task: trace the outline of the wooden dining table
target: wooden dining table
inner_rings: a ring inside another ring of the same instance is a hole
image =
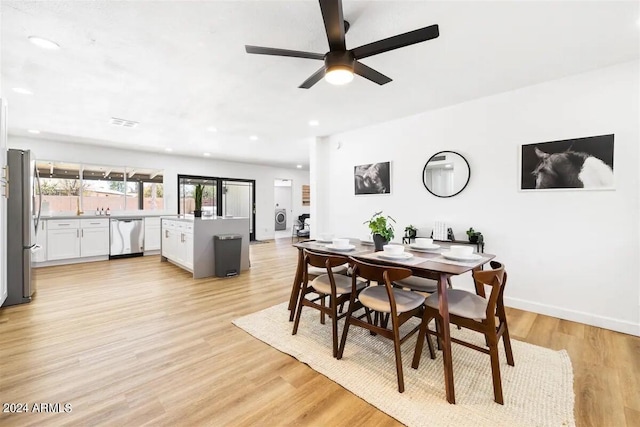
[[[482,253],[480,259],[469,262],[459,262],[446,259],[441,254],[451,245],[438,242],[442,249],[431,251],[413,250],[410,245],[405,245],[405,251],[412,254],[412,258],[405,260],[394,260],[378,258],[373,245],[356,239],[349,239],[353,248],[348,250],[334,249],[327,243],[310,240],[292,244],[298,249],[298,263],[289,301],[290,321],[293,321],[304,275],[304,249],[329,254],[347,256],[375,264],[403,267],[411,270],[414,276],[436,280],[438,284],[439,312],[443,319],[442,338],[445,389],[447,401],[451,404],[455,403],[450,330],[448,304],[446,291],[450,277],[466,273],[473,270],[482,269],[483,265],[493,259],[496,255]]]

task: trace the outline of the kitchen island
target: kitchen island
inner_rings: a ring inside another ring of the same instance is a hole
[[[244,271],[249,269],[250,265],[249,260],[249,218],[223,217],[213,217],[195,218],[191,216],[161,218],[161,262],[168,261],[191,272],[194,278],[210,277],[215,275],[215,259],[214,236],[231,234],[242,236],[240,270]]]

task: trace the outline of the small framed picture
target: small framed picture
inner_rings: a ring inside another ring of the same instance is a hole
[[[520,190],[531,191],[558,190],[614,190],[614,134],[580,138],[522,145],[520,151]]]
[[[390,168],[391,162],[383,162],[381,163],[377,163],[355,166],[354,167],[354,175],[355,195],[380,194],[391,194],[391,173]]]

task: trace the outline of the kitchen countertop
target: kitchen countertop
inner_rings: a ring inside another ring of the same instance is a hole
[[[86,213],[79,216],[77,215],[63,215],[41,216],[40,220],[52,220],[85,219],[106,219],[113,218],[117,219],[124,218],[134,218],[157,217],[176,218],[177,215],[172,217],[170,214],[164,213],[139,213],[135,214],[131,213],[124,214],[100,215],[86,214]]]
[[[162,219],[170,219],[176,221],[190,222],[194,222],[194,217],[191,215],[183,216],[185,215],[179,215],[177,216],[162,216]],[[243,219],[247,219],[247,217],[232,217],[214,216],[209,217],[202,217],[199,219],[203,221],[224,220]]]

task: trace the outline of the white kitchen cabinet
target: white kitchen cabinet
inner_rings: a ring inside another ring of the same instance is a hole
[[[40,220],[37,231],[35,243],[40,246],[39,250],[35,251],[32,256],[32,260],[36,263],[43,262],[47,261],[47,229],[48,229],[46,220]]]
[[[76,258],[80,257],[80,231],[78,227],[71,228],[59,227],[55,228],[49,227],[47,234],[47,260],[49,261],[72,258]]]
[[[81,257],[88,257],[109,255],[109,219],[82,219],[80,223]]]
[[[144,246],[144,251],[160,250],[161,246],[161,229],[160,218],[144,218],[145,237]]]
[[[83,219],[79,220],[71,219],[69,220],[48,220],[42,221],[42,227],[46,230],[45,257],[42,261],[51,261],[84,257],[105,256],[109,254],[109,224],[108,219]]]
[[[184,264],[188,269],[193,269],[194,257],[194,242],[193,233],[185,232],[183,240],[184,252]]]
[[[193,223],[162,219],[162,256],[175,263],[190,270],[194,269],[193,268]]]
[[[176,252],[178,248],[178,232],[176,228],[176,221],[164,220],[162,222],[162,256],[163,256],[169,259],[175,260],[176,256]]]

